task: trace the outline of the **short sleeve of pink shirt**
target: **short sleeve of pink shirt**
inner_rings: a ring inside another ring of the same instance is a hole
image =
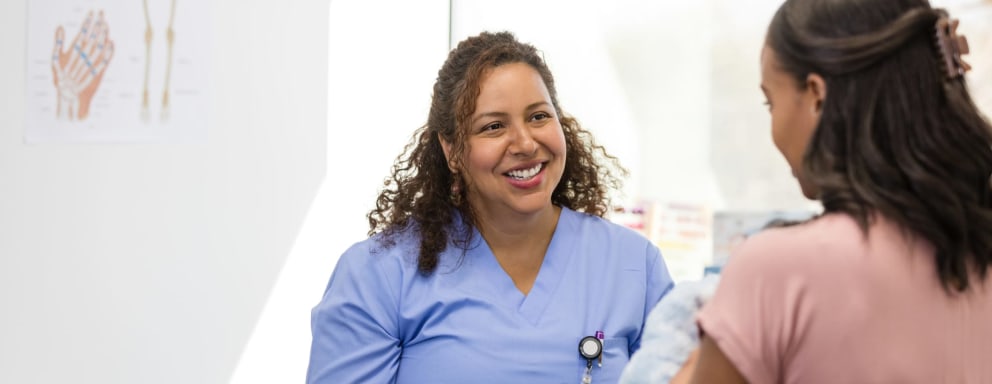
[[[801,225],[764,231],[747,240],[734,250],[714,297],[702,308],[697,319],[702,332],[713,339],[739,372],[751,383],[992,383],[992,325],[992,279],[975,282],[976,288],[967,294],[949,295],[943,289],[934,269],[933,248],[926,242],[908,236],[883,217],[871,224],[867,238],[849,215],[831,214]]]

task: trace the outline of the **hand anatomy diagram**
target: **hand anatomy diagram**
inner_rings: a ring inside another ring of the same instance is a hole
[[[173,24],[175,7],[176,0],[169,0],[170,2],[168,25],[167,24],[165,38],[167,46],[167,53],[164,85],[163,90],[161,104],[160,117],[162,121],[168,120],[170,103],[169,100],[170,77],[172,65],[173,47],[175,35],[174,34]],[[149,77],[151,58],[151,49],[154,35],[151,20],[148,9],[148,0],[143,0],[143,7],[146,24],[145,35],[145,61],[144,80],[141,110],[142,118],[147,121],[150,115],[149,88],[148,82]]]
[[[56,29],[54,50],[52,56],[52,68],[54,85],[58,93],[56,113],[57,119],[66,118],[70,120],[83,120],[88,117],[91,101],[113,56],[114,49],[113,42],[109,37],[109,29],[102,10],[94,21],[92,10],[87,16],[74,40],[66,47],[65,42],[65,31],[61,25]]]

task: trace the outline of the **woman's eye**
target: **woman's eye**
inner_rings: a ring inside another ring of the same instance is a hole
[[[540,113],[537,113],[532,116],[532,120],[538,121],[550,118],[549,114],[542,112],[538,112]]]
[[[481,131],[486,131],[498,129],[503,127],[502,123],[496,122],[484,126]]]

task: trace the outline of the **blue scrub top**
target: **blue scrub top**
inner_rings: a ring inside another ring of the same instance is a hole
[[[312,311],[312,344],[307,383],[579,383],[587,365],[578,352],[578,342],[600,330],[605,333],[603,365],[593,364],[592,383],[616,383],[631,354],[638,349],[646,315],[673,284],[659,250],[638,233],[600,218],[563,208],[536,281],[528,295],[521,294],[476,230],[466,252],[451,243],[441,256],[438,269],[429,277],[417,273],[416,261],[419,241],[415,229],[399,234],[393,247],[382,247],[379,235],[355,244],[341,256],[321,302]]]

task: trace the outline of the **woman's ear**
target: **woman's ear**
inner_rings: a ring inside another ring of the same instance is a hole
[[[451,143],[447,141],[438,132],[437,137],[441,145],[449,170],[453,173],[457,173],[457,170],[454,165],[455,165],[451,157]]]
[[[827,91],[825,80],[819,74],[811,73],[807,76],[806,83],[806,89],[810,94],[808,95],[814,99],[814,107],[813,112],[818,116],[821,112],[823,103],[826,97]]]

